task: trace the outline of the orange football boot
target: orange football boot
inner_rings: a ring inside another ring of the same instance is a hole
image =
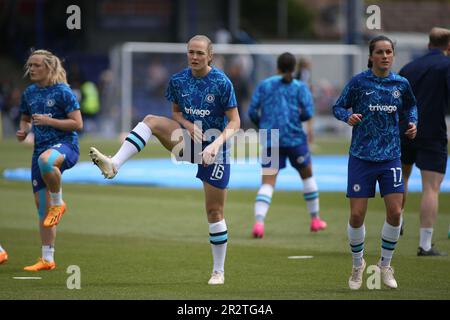
[[[57,225],[59,222],[66,209],[66,205],[63,201],[62,205],[55,205],[50,207],[48,211],[47,215],[43,223],[43,226],[49,228]]]
[[[35,272],[43,270],[51,270],[55,269],[56,265],[55,262],[49,262],[45,260],[42,258],[38,258],[38,262],[35,264],[30,266],[24,267],[24,270],[27,271],[33,271]]]
[[[6,251],[2,252],[0,252],[0,264],[1,264],[5,263],[8,259],[8,255]]]

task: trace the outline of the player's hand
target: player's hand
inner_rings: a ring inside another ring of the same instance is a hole
[[[356,125],[362,121],[362,114],[352,114],[349,118],[347,122],[350,126],[352,126]]]
[[[32,122],[34,125],[41,126],[49,125],[50,121],[51,118],[47,115],[39,114],[33,114],[32,117]]]
[[[26,137],[28,133],[26,131],[22,130],[17,130],[16,132],[16,136],[18,140],[18,141],[22,142],[21,141],[25,140]]]
[[[193,139],[195,143],[202,143],[202,142],[204,139],[203,134],[201,129],[194,124],[193,123],[189,130],[190,135],[192,139]]]
[[[211,143],[200,153],[202,156],[202,161],[204,166],[207,166],[213,163],[217,155],[220,148],[220,146],[216,146],[216,144],[215,143]]]
[[[405,131],[405,135],[410,139],[414,139],[416,136],[417,132],[417,128],[415,124],[410,122],[408,125],[408,129]]]

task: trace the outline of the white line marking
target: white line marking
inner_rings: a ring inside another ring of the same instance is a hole
[[[313,256],[288,256],[288,259],[309,259],[313,258]]]
[[[39,277],[13,277],[13,279],[22,280],[40,280],[43,278]]]

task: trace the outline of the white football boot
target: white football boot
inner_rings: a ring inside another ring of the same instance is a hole
[[[118,172],[113,163],[111,158],[106,156],[99,151],[95,148],[90,146],[90,150],[89,155],[92,160],[94,164],[98,166],[105,178],[112,179],[117,173]]]
[[[382,280],[385,285],[390,288],[395,289],[398,287],[397,281],[395,280],[394,275],[394,269],[390,266],[382,267],[379,262],[377,265],[377,266],[381,275]]]
[[[366,265],[366,263],[364,259],[362,259],[362,265],[359,267],[354,267],[352,268],[352,272],[348,282],[349,288],[353,290],[357,290],[361,287],[363,279],[363,275]]]
[[[208,282],[209,285],[219,285],[224,284],[224,273],[222,272],[214,271],[211,276],[210,280]]]

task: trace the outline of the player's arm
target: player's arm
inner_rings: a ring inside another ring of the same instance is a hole
[[[211,144],[206,147],[202,153],[202,158],[203,156],[204,163],[209,164],[213,163],[214,160],[219,151],[221,146],[239,130],[240,126],[240,119],[237,107],[226,110],[225,113],[229,122],[223,131]]]
[[[16,136],[19,141],[23,141],[26,137],[27,135],[30,131],[32,126],[31,123],[31,116],[27,114],[23,114],[22,112],[19,125],[19,130],[17,130],[16,135]]]
[[[417,133],[417,126],[418,118],[417,103],[414,95],[408,81],[406,88],[406,93],[405,97],[404,102],[407,107],[408,112],[407,110],[408,127],[406,131],[405,130],[405,135],[410,139],[414,139]]]
[[[417,131],[417,120],[418,122],[417,113],[417,107],[418,106],[414,105],[409,109],[408,116],[408,127],[406,131],[405,130],[405,134],[409,139],[413,139],[416,137]]]
[[[248,115],[251,121],[258,127],[259,127],[260,115],[260,110],[261,106],[260,102],[261,96],[260,90],[261,92],[261,85],[259,85],[255,90],[254,94],[252,96],[251,101],[248,112]]]
[[[303,85],[299,91],[300,99],[300,119],[303,123],[303,121],[307,121],[311,119],[314,113],[314,107],[312,95],[310,91],[307,87],[306,85]]]
[[[300,96],[300,121],[305,122],[306,126],[307,140],[309,144],[313,144],[313,122],[312,118],[314,114],[314,105],[313,98],[311,92],[307,86],[304,84],[299,92]]]
[[[181,125],[189,131],[191,137],[195,142],[200,143],[203,141],[203,134],[201,129],[193,123],[190,121],[185,119],[182,112],[180,108],[177,104],[173,102],[172,105],[172,118]]]
[[[341,95],[333,107],[333,113],[336,118],[352,126],[356,125],[362,121],[362,114],[353,113],[347,110],[353,107],[353,98],[352,94],[353,88],[353,84],[351,80],[344,89]]]
[[[60,119],[52,118],[47,115],[41,114],[33,114],[32,119],[33,125],[40,126],[48,126],[64,131],[80,131],[83,127],[83,123],[81,114],[80,110],[75,110],[67,114],[67,119]]]

